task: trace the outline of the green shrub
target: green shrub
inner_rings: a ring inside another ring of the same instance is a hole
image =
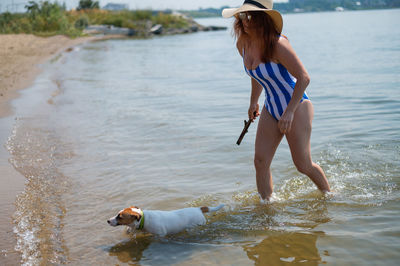
[[[82,30],[89,26],[89,20],[87,16],[85,15],[80,16],[76,21],[75,20],[74,26],[77,30],[78,29]]]
[[[79,3],[79,7],[78,5],[77,10],[92,9],[99,9],[99,3],[98,1],[86,0],[80,0]]]
[[[122,25],[124,21],[125,20],[121,17],[115,16],[117,17],[112,17],[108,18],[101,23],[102,24],[108,25],[112,25],[116,27],[122,27]]]
[[[12,22],[12,17],[13,17],[11,13],[7,12],[0,14],[0,33],[9,33],[8,31],[10,26],[11,20]]]
[[[188,26],[188,22],[183,18],[178,16],[174,16],[169,14],[165,14],[160,12],[157,16],[155,16],[152,18],[153,24],[160,24],[165,28],[183,28]]]
[[[32,25],[29,19],[30,18],[25,17],[23,19],[22,17],[19,21],[20,28],[22,33],[31,33],[32,31]]]
[[[133,29],[137,29],[137,25],[134,21],[130,20],[124,20],[122,24],[122,27]]]
[[[136,11],[126,11],[124,12],[129,12],[129,14],[126,14],[133,20],[151,20],[153,16],[151,11],[149,10],[138,10]]]

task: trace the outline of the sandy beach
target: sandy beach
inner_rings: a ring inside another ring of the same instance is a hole
[[[0,218],[0,265],[12,265],[16,264],[20,261],[19,254],[14,250],[16,239],[13,233],[13,229],[12,216],[15,210],[14,205],[16,195],[24,189],[25,178],[14,169],[9,162],[9,154],[5,147],[5,144],[11,132],[14,118],[12,108],[10,102],[18,96],[18,91],[26,88],[30,86],[40,72],[40,65],[55,56],[61,52],[66,51],[71,47],[89,41],[98,40],[98,37],[85,37],[73,39],[63,36],[56,36],[44,38],[31,35],[21,34],[13,35],[0,35],[0,140],[0,213],[2,214]]]
[[[0,35],[0,117],[4,117],[11,114],[12,111],[9,105],[9,101],[18,95],[18,90],[28,87],[32,82],[40,71],[39,65],[58,53],[78,44],[94,39],[94,37],[88,37],[72,39],[64,36],[56,36],[45,38],[32,35],[22,34],[12,35]]]

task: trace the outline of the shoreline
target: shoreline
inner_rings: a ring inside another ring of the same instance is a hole
[[[13,232],[13,222],[12,218],[15,211],[15,202],[17,195],[24,190],[26,181],[25,177],[15,170],[9,161],[10,155],[6,147],[6,143],[14,125],[15,115],[12,105],[12,101],[20,96],[19,91],[30,87],[42,70],[40,65],[50,60],[62,52],[66,52],[73,47],[87,42],[103,40],[121,37],[117,36],[98,37],[92,36],[73,39],[60,35],[49,37],[40,37],[29,34],[8,34],[0,36],[0,144],[0,211],[2,214],[0,220],[0,258],[0,264],[4,265],[17,264],[21,261],[21,256],[19,252],[15,251],[16,242],[16,238]]]

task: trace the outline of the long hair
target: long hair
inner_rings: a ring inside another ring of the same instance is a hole
[[[249,13],[251,18],[248,24],[249,30],[253,31],[254,35],[257,39],[255,40],[259,47],[262,52],[262,62],[266,62],[270,61],[273,57],[274,52],[276,44],[279,38],[279,34],[272,19],[265,12],[261,11],[253,11]],[[250,43],[250,36],[244,31],[244,27],[241,19],[236,18],[233,26],[234,34],[238,42],[246,46]]]

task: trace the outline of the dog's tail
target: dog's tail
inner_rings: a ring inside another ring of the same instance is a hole
[[[215,207],[202,207],[200,208],[203,213],[213,212],[217,211],[225,206],[223,205],[225,204],[220,204],[219,206]]]

